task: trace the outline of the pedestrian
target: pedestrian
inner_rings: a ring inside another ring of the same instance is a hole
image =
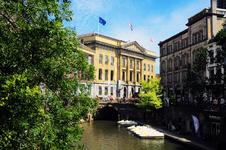
[[[215,104],[215,106],[218,102],[217,101],[217,97],[215,97],[214,101],[213,99],[213,104]]]
[[[221,97],[220,104],[222,107],[224,105],[225,101],[223,97]]]
[[[166,97],[166,103],[168,107],[169,105],[169,99],[170,98]]]
[[[123,98],[123,102],[126,103],[126,98],[124,94]]]

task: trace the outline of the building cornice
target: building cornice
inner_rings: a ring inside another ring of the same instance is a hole
[[[187,23],[186,26],[189,26],[197,22],[205,17],[210,16],[217,15],[215,16],[223,18],[224,16],[224,14],[210,13],[206,13],[197,18]]]
[[[177,37],[179,37],[179,36],[184,34],[188,32],[188,29],[185,29],[185,30],[169,38],[162,42],[161,42],[158,44],[159,46]]]
[[[136,53],[146,56],[151,58],[156,59],[159,57],[148,54],[145,52],[138,51],[124,47],[120,46],[116,46],[111,44],[96,40],[92,40],[90,41],[85,41],[85,44],[88,44],[97,43],[101,45],[108,46],[116,49],[120,49]]]

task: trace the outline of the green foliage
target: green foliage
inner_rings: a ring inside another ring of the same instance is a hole
[[[226,69],[226,65],[224,63],[225,57],[226,59],[226,32],[223,28],[222,30],[220,30],[217,34],[214,39],[215,43],[216,41],[218,46],[219,45],[221,47],[221,51],[222,50],[220,54],[215,57],[215,62],[217,63],[218,67],[224,67],[222,68]],[[226,81],[226,76],[220,72],[217,72],[217,73],[214,78],[214,80],[218,83],[223,80],[225,83]]]
[[[207,49],[203,49],[201,52],[196,54],[196,57],[191,70],[187,72],[187,74],[185,78],[186,82],[187,82],[187,86],[190,88],[192,93],[195,94],[201,94],[199,95],[203,96],[204,90],[208,82],[208,78],[204,75],[204,73],[206,70],[207,65],[209,60],[208,59],[208,53]]]
[[[95,109],[98,105],[98,101],[89,97],[88,89],[91,85],[82,88],[80,77],[66,78],[65,73],[83,72],[83,79],[93,80],[95,69],[93,65],[88,66],[85,54],[78,50],[79,46],[79,42],[76,37],[76,32],[71,28],[63,28],[63,21],[70,21],[72,18],[72,12],[70,9],[70,0],[65,0],[61,1],[57,0],[28,0],[24,1],[20,0],[9,0],[5,1],[0,1],[0,81],[0,136],[0,143],[4,143],[2,149],[75,149],[75,146],[79,141],[84,130],[78,125],[81,119],[85,119],[88,113],[95,113]],[[45,94],[40,94],[39,83],[45,83]],[[77,96],[73,94],[78,87],[82,92]]]
[[[149,78],[149,82],[145,81],[146,80],[141,80],[142,90],[141,88],[141,93],[139,95],[140,99],[136,105],[139,107],[143,107],[146,108],[147,111],[151,111],[151,109],[158,109],[162,107],[162,102],[160,98],[163,95],[156,95],[157,93],[161,93],[161,88],[162,90],[160,83],[161,78],[158,79],[156,78],[153,79]]]

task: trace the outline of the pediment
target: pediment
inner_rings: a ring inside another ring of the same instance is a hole
[[[136,41],[134,42],[128,43],[123,45],[122,47],[128,49],[134,50],[135,51],[144,52],[145,53],[144,47],[143,49]]]

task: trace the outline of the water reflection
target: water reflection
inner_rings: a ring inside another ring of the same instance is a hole
[[[84,150],[188,150],[188,147],[187,149],[182,146],[165,139],[141,139],[133,134],[125,128],[121,128],[117,126],[116,122],[112,121],[92,121],[94,122],[83,123],[82,126],[83,126],[85,131],[83,136],[83,140],[79,143],[85,145]]]

